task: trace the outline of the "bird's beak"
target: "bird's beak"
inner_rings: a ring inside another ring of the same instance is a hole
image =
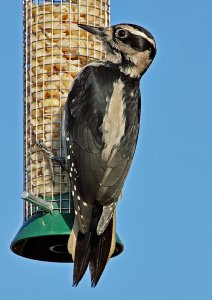
[[[101,40],[104,41],[108,40],[108,39],[110,35],[110,28],[106,27],[99,27],[91,26],[83,24],[78,24],[78,26],[82,29],[83,29],[92,34]]]

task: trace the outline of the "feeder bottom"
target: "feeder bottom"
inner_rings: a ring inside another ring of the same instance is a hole
[[[26,221],[21,228],[14,239],[11,244],[11,250],[16,254],[27,258],[32,259],[50,262],[73,262],[72,257],[67,250],[67,244],[70,233],[73,226],[74,217],[74,213],[62,213],[55,211],[51,213],[40,213],[35,215]],[[117,234],[116,248],[113,256],[120,254],[123,250],[123,245]]]

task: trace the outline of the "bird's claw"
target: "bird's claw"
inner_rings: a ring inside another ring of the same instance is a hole
[[[53,161],[55,157],[55,156],[51,150],[46,147],[42,140],[38,140],[35,142],[36,144],[47,157],[48,161],[48,163],[50,171],[52,183],[54,186],[55,182],[55,177],[54,172]]]
[[[54,161],[59,164],[62,168],[66,170],[65,158],[63,157],[59,157],[54,155],[54,154],[50,149],[46,147],[42,140],[38,140],[35,142],[36,144],[46,156],[48,160],[49,170],[50,168],[51,179],[54,186],[55,182],[55,178],[54,171],[53,161]]]

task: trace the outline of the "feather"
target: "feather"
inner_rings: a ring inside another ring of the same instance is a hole
[[[84,234],[79,231],[77,238],[75,253],[74,264],[73,282],[73,286],[77,286],[80,281],[82,278],[87,268],[89,262],[90,256],[90,245],[92,233],[89,231],[85,234]]]
[[[96,286],[101,276],[110,257],[113,253],[115,249],[114,245],[113,245],[112,241],[114,241],[114,232],[113,219],[111,219],[109,223],[104,232],[100,235],[95,234],[92,240],[91,253],[90,264],[89,264],[91,276],[91,286],[94,287]]]
[[[102,214],[98,223],[97,230],[97,234],[100,235],[102,234],[108,225],[109,222],[112,217],[115,217],[115,210],[117,202],[115,202],[107,206],[103,206],[103,210]]]
[[[75,258],[75,251],[77,238],[79,230],[78,222],[77,222],[76,218],[75,218],[73,227],[70,235],[69,238],[67,246],[68,251],[72,256],[73,262]]]
[[[74,226],[68,242],[68,250],[72,257],[74,261],[73,284],[76,287],[82,278],[89,264],[91,276],[91,283],[92,287],[95,287],[99,280],[108,261],[113,254],[115,250],[116,240],[116,231],[115,212],[107,227],[101,235],[98,235],[96,229],[98,220],[101,213],[99,209],[94,209],[93,221],[90,227],[90,230],[84,234],[80,232],[75,218]]]

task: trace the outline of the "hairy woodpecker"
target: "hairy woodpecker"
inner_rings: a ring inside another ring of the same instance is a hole
[[[97,284],[106,264],[114,252],[116,240],[115,217],[116,205],[120,197],[121,192],[132,161],[136,146],[139,129],[140,113],[140,96],[139,81],[151,63],[156,53],[156,45],[153,36],[145,29],[139,26],[131,24],[120,24],[110,27],[95,27],[79,24],[80,28],[90,32],[102,41],[106,50],[106,59],[86,65],[74,80],[64,109],[62,134],[67,166],[69,173],[75,213],[74,227],[69,238],[68,249],[72,256],[74,261],[73,285],[77,286],[89,264],[91,276],[91,283],[93,287]]]

